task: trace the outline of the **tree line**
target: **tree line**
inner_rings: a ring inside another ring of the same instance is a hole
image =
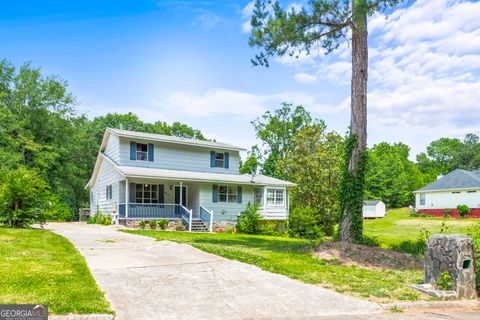
[[[91,174],[105,128],[109,127],[199,139],[206,139],[200,131],[180,122],[168,123],[161,121],[146,123],[133,113],[121,114],[112,113],[90,119],[75,110],[76,100],[69,91],[67,82],[56,76],[44,76],[39,69],[29,64],[17,68],[4,59],[0,64],[0,209],[4,223],[17,213],[20,207],[26,207],[25,215],[38,214],[38,208],[56,212],[55,219],[72,218],[79,208],[89,206],[89,194],[85,187]],[[260,144],[252,147],[240,168],[241,173],[253,174],[259,173],[294,182],[299,185],[291,190],[291,208],[307,208],[310,215],[314,215],[316,223],[330,233],[339,218],[340,206],[339,193],[346,142],[345,137],[328,129],[325,121],[313,117],[304,107],[283,103],[278,109],[264,114],[251,122]],[[413,161],[409,160],[410,148],[404,143],[378,143],[367,150],[366,182],[365,199],[382,199],[390,207],[399,207],[413,204],[413,191],[435,180],[438,174],[445,174],[456,168],[471,169],[480,169],[480,144],[478,135],[468,133],[464,139],[444,138],[434,141]]]
[[[109,127],[199,139],[205,139],[201,132],[179,122],[171,124],[160,121],[149,123],[143,122],[134,113],[120,114],[115,113],[89,119],[75,110],[76,99],[68,89],[67,82],[56,76],[44,76],[40,69],[27,63],[18,68],[8,61],[3,59],[0,64],[0,220],[9,224],[15,223],[24,224],[23,219],[17,220],[16,216],[36,216],[42,219],[51,218],[66,219],[73,218],[79,208],[89,206],[89,193],[85,187],[91,175],[98,151],[105,129]]]
[[[262,143],[252,147],[246,160],[241,165],[241,173],[260,173],[295,182],[298,186],[290,190],[292,209],[301,208],[310,215],[315,215],[317,224],[323,228],[325,233],[332,234],[334,226],[340,221],[340,198],[339,191],[347,139],[334,131],[328,130],[324,121],[312,118],[311,114],[302,106],[295,107],[291,104],[283,103],[279,109],[266,113],[252,122],[257,137]],[[470,133],[463,140],[456,138],[442,138],[431,142],[426,151],[418,154],[415,161],[410,160],[410,147],[402,142],[394,143],[381,142],[366,149],[366,175],[364,199],[381,199],[390,209],[414,204],[414,197],[412,192],[436,180],[438,175],[446,174],[457,168],[472,170],[480,168],[480,141],[477,135]]]

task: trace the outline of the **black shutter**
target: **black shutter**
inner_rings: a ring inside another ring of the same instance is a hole
[[[210,167],[215,167],[216,162],[215,159],[215,151],[211,151],[210,154]]]
[[[134,183],[129,183],[129,202],[131,203],[135,203],[136,201],[136,184]]]
[[[237,189],[237,203],[242,203],[242,186],[238,186]]]
[[[218,202],[218,185],[214,185],[216,184],[212,185],[212,202],[214,203]]]
[[[158,189],[159,195],[158,200],[159,198],[159,203],[164,203],[164,186],[165,185],[162,184],[158,185]]]
[[[228,169],[229,167],[229,154],[230,153],[226,152],[224,154],[224,168]]]
[[[148,144],[148,160],[149,162],[153,162],[154,160],[154,144]]]
[[[130,142],[130,160],[136,160],[136,143],[134,142]]]

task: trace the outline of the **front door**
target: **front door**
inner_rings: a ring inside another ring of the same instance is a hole
[[[186,186],[183,186],[182,189],[182,199],[181,204],[185,207],[186,207],[187,199],[187,190]],[[175,186],[175,204],[180,204],[180,186]]]

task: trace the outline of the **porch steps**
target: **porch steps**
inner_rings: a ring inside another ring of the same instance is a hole
[[[191,231],[194,232],[209,232],[209,228],[202,220],[197,218],[193,218],[192,221],[192,226]]]

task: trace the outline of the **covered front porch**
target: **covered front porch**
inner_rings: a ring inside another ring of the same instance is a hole
[[[200,205],[200,186],[196,183],[180,181],[149,179],[126,179],[119,182],[119,195],[118,216],[119,220],[154,220],[158,219],[179,220],[183,220],[187,226],[189,231],[192,231],[192,227],[199,226],[203,223],[204,227],[211,231],[213,222],[213,210],[210,210]]]

